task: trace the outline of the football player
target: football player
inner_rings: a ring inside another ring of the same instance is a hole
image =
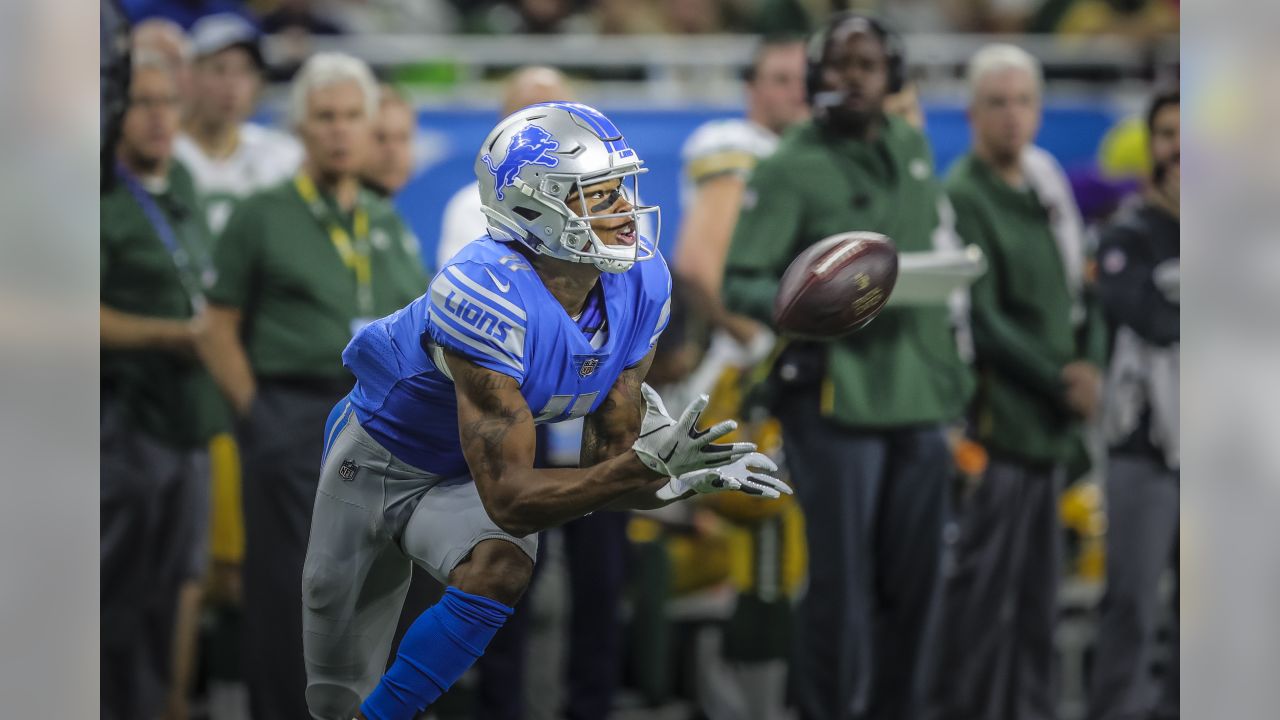
[[[358,381],[352,393],[336,406],[327,425],[324,458],[304,574],[304,640],[310,713],[320,720],[409,720],[443,693],[473,663],[512,612],[531,575],[539,531],[600,509],[653,508],[700,493],[734,490],[774,498],[791,490],[767,474],[777,468],[750,443],[715,443],[737,426],[731,419],[704,431],[696,427],[707,397],[698,398],[675,420],[643,381],[670,310],[670,276],[653,240],[638,235],[638,219],[657,210],[632,204],[643,162],[610,120],[586,105],[556,102],[529,106],[502,120],[485,140],[474,163],[489,232],[460,251],[434,278],[427,293],[403,309],[360,330],[342,356]],[[534,425],[585,416],[581,469],[534,469]],[[443,598],[419,617],[405,635],[391,669],[382,674],[414,561],[448,586]]]

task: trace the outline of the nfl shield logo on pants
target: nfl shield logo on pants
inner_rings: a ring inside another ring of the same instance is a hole
[[[344,459],[339,468],[338,473],[341,479],[345,481],[349,481],[353,479],[356,473],[357,465],[350,459]]]

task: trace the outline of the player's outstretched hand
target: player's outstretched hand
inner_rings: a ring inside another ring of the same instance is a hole
[[[632,447],[645,466],[656,472],[675,478],[690,472],[712,468],[731,463],[756,450],[756,444],[747,442],[716,445],[714,441],[735,430],[738,424],[732,420],[723,421],[707,430],[698,430],[697,425],[708,398],[705,394],[694,400],[676,421],[669,415],[658,393],[645,383],[641,388],[646,407],[640,434]]]
[[[656,493],[660,500],[670,500],[680,497],[691,490],[701,494],[729,491],[737,491],[770,499],[777,499],[783,494],[793,494],[792,490],[785,482],[764,473],[776,472],[778,468],[774,462],[761,453],[754,452],[731,464],[715,468],[693,471],[672,479]]]

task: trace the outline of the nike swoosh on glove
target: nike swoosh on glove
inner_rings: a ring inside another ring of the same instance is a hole
[[[705,394],[696,399],[686,408],[677,421],[669,415],[658,393],[645,383],[640,390],[647,406],[640,434],[632,447],[644,465],[654,471],[674,478],[693,471],[716,467],[736,461],[757,449],[755,443],[743,442],[718,445],[714,441],[738,428],[735,420],[725,420],[706,430],[697,430],[697,424],[709,398]]]
[[[660,500],[670,500],[680,497],[691,490],[701,494],[731,491],[737,491],[770,499],[778,499],[782,494],[793,495],[793,491],[785,482],[764,473],[776,472],[778,468],[774,462],[761,453],[754,452],[735,462],[721,467],[694,471],[672,479],[656,493]]]

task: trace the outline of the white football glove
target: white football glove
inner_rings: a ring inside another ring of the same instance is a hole
[[[646,407],[640,434],[632,447],[645,466],[656,472],[675,478],[689,472],[715,467],[733,462],[756,450],[755,443],[744,442],[715,445],[714,441],[736,429],[737,421],[727,420],[719,423],[707,430],[697,430],[697,424],[709,398],[704,394],[694,400],[685,410],[678,421],[669,415],[658,393],[645,383],[641,388]]]
[[[737,491],[776,500],[783,494],[793,494],[792,488],[780,480],[764,473],[777,471],[777,465],[766,456],[756,451],[733,463],[715,468],[693,471],[672,479],[657,491],[657,497],[663,501],[678,498],[691,490],[701,494],[729,491]]]

